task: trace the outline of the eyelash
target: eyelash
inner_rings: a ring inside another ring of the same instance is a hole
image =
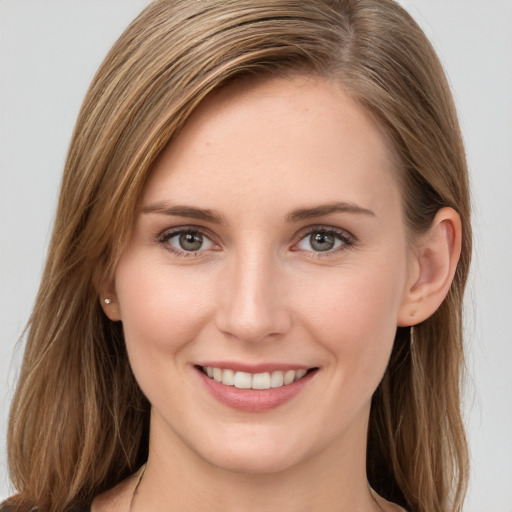
[[[212,237],[206,233],[202,229],[190,226],[192,227],[182,227],[165,231],[159,236],[157,241],[164,246],[166,250],[179,257],[196,257],[205,250],[191,251],[181,250],[176,248],[171,245],[170,240],[175,237],[186,234],[199,235],[214,245],[218,245],[212,241]]]
[[[304,232],[301,232],[299,242],[295,243],[294,247],[310,237],[314,234],[317,234],[326,236],[330,236],[342,243],[336,248],[323,251],[312,251],[314,250],[306,251],[318,258],[325,257],[341,252],[354,246],[356,242],[355,237],[344,230],[320,225],[308,227]]]
[[[309,237],[315,234],[330,236],[341,243],[337,248],[326,250],[324,251],[304,250],[318,258],[329,256],[352,247],[355,245],[356,241],[355,237],[344,230],[323,226],[311,226],[301,233],[299,240],[292,246],[295,247]],[[165,231],[157,237],[157,241],[164,246],[166,250],[179,257],[196,257],[207,249],[192,251],[181,250],[170,244],[170,240],[178,236],[186,234],[199,235],[214,245],[218,247],[213,241],[211,236],[202,229],[190,226],[192,227],[182,227]],[[301,250],[292,248],[292,251],[297,252]]]

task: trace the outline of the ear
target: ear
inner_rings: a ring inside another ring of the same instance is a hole
[[[438,211],[429,230],[420,236],[413,250],[411,271],[398,317],[398,326],[409,326],[417,324],[430,317],[439,307],[445,298],[450,288],[455,273],[461,250],[462,227],[459,214],[451,208],[445,207]]]
[[[95,280],[95,286],[98,293],[101,306],[106,316],[113,321],[120,321],[121,319],[120,311],[115,288],[115,284],[113,279],[108,279],[104,277],[101,277]]]

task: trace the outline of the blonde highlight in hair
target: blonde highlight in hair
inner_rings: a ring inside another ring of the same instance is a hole
[[[318,75],[338,83],[377,121],[392,144],[397,162],[397,174],[403,190],[404,214],[411,234],[427,230],[440,207],[451,206],[460,214],[463,226],[462,254],[451,290],[437,313],[414,329],[413,342],[407,328],[399,328],[388,369],[373,398],[368,441],[368,479],[378,493],[414,512],[460,512],[468,475],[468,456],[460,410],[460,387],[463,364],[462,327],[462,301],[471,253],[471,241],[467,171],[461,135],[449,88],[440,64],[428,40],[410,16],[392,0],[236,0],[157,0],[145,9],[118,40],[105,59],[87,93],[76,124],[64,172],[58,209],[46,266],[29,326],[25,355],[11,411],[8,435],[10,475],[19,495],[13,500],[20,510],[37,509],[58,512],[78,507],[131,474],[147,457],[149,405],[131,373],[120,324],[111,323],[102,312],[95,285],[100,277],[111,277],[133,225],[137,202],[156,159],[197,107],[214,90],[238,78],[282,76],[299,73]]]

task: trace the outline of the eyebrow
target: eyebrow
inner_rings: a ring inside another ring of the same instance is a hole
[[[205,209],[184,205],[169,205],[165,202],[157,202],[140,209],[142,213],[157,213],[172,216],[177,216],[191,218],[213,223],[216,224],[225,224],[226,222],[220,214],[210,209]]]
[[[171,216],[177,216],[196,219],[217,224],[226,224],[226,222],[221,214],[213,210],[200,208],[186,205],[170,205],[164,201],[157,202],[141,208],[141,213],[156,213]],[[327,215],[334,213],[351,213],[375,216],[374,212],[370,210],[349,202],[335,202],[333,203],[323,204],[311,207],[295,209],[287,215],[287,222],[297,222]]]
[[[375,213],[369,209],[363,208],[353,203],[347,202],[332,202],[334,203],[323,204],[308,208],[302,208],[294,210],[288,214],[287,219],[290,222],[295,222],[323,216],[334,213],[351,213],[375,216]]]

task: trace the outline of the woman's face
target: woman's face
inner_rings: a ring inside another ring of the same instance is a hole
[[[215,93],[195,112],[174,142],[163,152],[145,188],[133,235],[119,262],[115,276],[114,305],[108,316],[122,321],[130,360],[138,383],[152,405],[151,444],[155,454],[185,453],[204,463],[231,470],[255,472],[279,471],[313,459],[329,461],[333,454],[363,466],[370,399],[384,374],[411,279],[411,257],[402,216],[401,197],[390,152],[382,134],[367,115],[340,90],[320,79],[302,77],[230,85]]]

